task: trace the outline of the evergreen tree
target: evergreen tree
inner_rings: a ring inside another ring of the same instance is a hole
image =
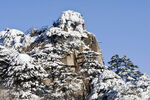
[[[81,67],[82,67],[81,73],[82,71],[86,73],[90,76],[96,77],[95,76],[100,74],[101,73],[102,73],[105,68],[105,66],[102,66],[97,60],[98,53],[93,51],[89,51],[91,50],[87,51],[86,50],[84,51],[79,55],[83,55],[84,58],[83,59]]]
[[[33,92],[34,95],[35,94],[38,92],[42,92],[41,91],[43,87],[43,84],[41,82],[44,77],[47,77],[46,71],[39,65],[36,65],[36,64],[33,58],[26,54],[21,54],[14,50],[9,49],[2,47],[0,49],[0,55],[2,59],[0,61],[1,66],[0,67],[0,75],[1,81],[0,81],[4,87],[6,87],[11,90],[18,92],[18,94],[19,98],[24,99],[30,99]]]
[[[125,82],[129,82],[133,83],[138,80],[138,79],[142,74],[138,69],[137,71],[138,66],[133,64],[133,62],[128,58],[126,58],[126,56],[121,57],[123,58],[118,57],[120,56],[116,54],[117,55],[112,56],[111,61],[107,63],[111,64],[110,65],[108,69],[113,71],[121,77]]]

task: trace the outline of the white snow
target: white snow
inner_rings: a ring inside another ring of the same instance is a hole
[[[16,49],[20,48],[22,46],[21,42],[23,38],[24,34],[24,33],[18,30],[14,29],[7,29],[4,31],[0,32],[0,35],[1,45],[3,45],[7,47],[12,47]]]
[[[15,55],[12,59],[12,62],[15,64],[22,64],[23,65],[24,64],[31,63],[33,60],[29,55],[25,54],[19,54]]]
[[[66,29],[68,31],[76,31],[74,30],[81,32],[82,34],[83,30],[85,30],[84,24],[84,20],[82,15],[80,13],[69,10],[64,12],[63,12],[60,18],[59,18],[57,23],[59,23],[59,28],[64,29]]]
[[[82,32],[76,31],[70,31],[68,32],[64,31],[61,29],[57,27],[53,27],[49,29],[46,33],[47,36],[50,37],[55,35],[60,36],[64,36],[66,38],[70,36],[75,37],[79,37],[79,38],[83,37],[87,37],[87,34]]]
[[[13,29],[8,29],[0,32],[0,63],[6,63],[6,65],[0,66],[0,74],[3,78],[3,85],[8,88],[13,89],[17,88],[19,92],[13,94],[24,99],[37,100],[41,98],[35,94],[38,92],[48,91],[48,95],[55,97],[63,97],[68,93],[75,93],[71,91],[77,92],[86,87],[87,86],[83,87],[83,81],[90,81],[89,84],[91,91],[87,97],[89,100],[96,99],[102,100],[103,96],[107,96],[107,100],[150,100],[150,76],[145,74],[139,78],[135,85],[130,82],[125,83],[120,76],[118,76],[115,72],[107,70],[107,66],[103,66],[93,58],[99,54],[90,50],[89,46],[85,45],[81,39],[82,37],[87,38],[87,33],[92,34],[88,32],[85,32],[83,16],[80,13],[69,10],[64,12],[63,12],[61,16],[58,20],[58,26],[47,28],[40,29],[38,32],[43,31],[42,33],[35,36],[31,36],[31,34],[25,34],[19,30]],[[83,48],[83,52],[79,52],[84,55],[83,64],[78,72],[73,72],[74,68],[65,65],[60,59],[70,56],[70,54],[76,51],[79,53],[78,49],[81,45]],[[46,90],[44,83],[42,83],[43,78],[49,78],[48,76],[52,77],[54,80],[47,85],[50,90]],[[31,51],[21,51],[23,47],[30,47],[33,42],[33,47]],[[62,87],[66,89],[66,92],[62,91]],[[133,80],[132,76],[127,78]],[[56,43],[52,43],[54,38]],[[43,47],[38,46],[43,43]],[[127,74],[127,72],[123,72],[122,74]],[[56,89],[54,91],[53,89],[56,85]],[[16,84],[17,81],[19,85]],[[43,40],[39,40],[42,38]]]
[[[76,22],[80,24],[83,24],[84,22],[84,21],[83,17],[80,13],[69,10],[68,11],[64,11],[59,19],[60,23],[64,24],[68,21],[72,22]]]
[[[31,46],[29,45],[35,41],[37,37],[36,36],[32,37],[31,38],[30,34],[26,34],[28,35],[25,35],[23,41],[22,40],[22,44],[24,47]]]

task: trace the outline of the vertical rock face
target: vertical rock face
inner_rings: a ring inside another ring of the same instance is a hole
[[[96,38],[93,34],[87,33],[87,35],[88,37],[83,40],[86,46],[89,46],[90,50],[94,51],[100,54],[97,56],[97,61],[98,61],[103,65],[104,65],[103,60],[103,58],[102,53],[100,49],[97,41]],[[68,55],[64,58],[62,60],[63,63],[70,66],[74,66],[77,65],[78,61],[77,62],[78,54],[83,51],[83,49],[79,49],[81,50],[75,51],[69,55]],[[82,48],[81,46],[80,48]]]
[[[104,64],[103,61],[102,51],[101,51],[95,36],[93,34],[87,33],[88,37],[89,38],[85,38],[84,42],[88,47],[89,45],[89,47],[91,50],[96,52],[99,53],[98,58],[97,56],[97,61],[98,61],[103,65]]]
[[[89,47],[89,49],[98,53],[99,53],[99,57],[98,55],[97,60],[98,61],[103,65],[103,60],[102,53],[100,49],[97,41],[95,36],[94,35],[90,33],[85,30],[84,21],[83,17],[80,13],[71,11],[65,11],[67,12],[63,12],[62,16],[61,16],[55,24],[55,25],[68,32],[75,31],[77,31],[81,33],[82,35],[83,33],[87,35],[87,37],[84,37],[82,40],[87,47]],[[80,47],[80,49],[75,51],[69,55],[68,55],[63,59],[62,60],[63,63],[70,66],[74,66],[78,64],[77,57],[78,59],[78,54],[84,50],[82,48],[84,47]]]
[[[53,32],[57,32],[55,34],[60,36],[62,38],[57,39],[56,43],[57,45],[60,44],[69,50],[65,53],[67,54],[63,54],[62,58],[60,58],[60,61],[65,65],[67,69],[66,70],[69,68],[69,73],[73,73],[68,75],[66,76],[68,77],[64,77],[66,82],[69,87],[66,88],[70,90],[64,90],[66,96],[73,97],[70,99],[84,99],[88,96],[92,89],[92,88],[90,85],[91,78],[88,77],[93,77],[97,75],[102,72],[105,67],[103,67],[103,62],[102,53],[99,47],[95,36],[92,34],[86,31],[84,24],[84,20],[82,15],[79,13],[71,11],[65,11],[67,12],[63,12],[62,16],[54,23],[54,27],[58,29],[54,29]],[[51,38],[53,33],[49,32],[48,32],[47,31],[47,35]],[[60,80],[61,75],[56,79]],[[62,73],[66,75],[67,73],[68,72],[64,73]],[[56,87],[56,91],[58,88],[59,87]],[[66,93],[69,92],[71,93],[71,94]],[[55,82],[55,78],[54,81],[52,82]],[[57,37],[56,35],[55,39]],[[92,68],[96,67],[95,68],[95,69]],[[89,59],[89,63],[88,61]]]

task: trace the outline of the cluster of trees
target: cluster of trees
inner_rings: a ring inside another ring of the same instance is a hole
[[[108,67],[108,69],[113,71],[117,74],[126,82],[130,82],[134,84],[139,78],[139,77],[143,75],[138,69],[138,66],[133,64],[133,63],[130,59],[125,56],[121,57],[123,58],[119,57],[119,55],[117,54],[113,56],[112,55],[111,61],[110,61],[107,63],[111,65]]]

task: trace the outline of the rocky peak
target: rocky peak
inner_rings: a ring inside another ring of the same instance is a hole
[[[85,28],[83,16],[80,13],[68,10],[62,13],[59,19],[55,22],[54,22],[52,27],[46,27],[39,29],[35,29],[30,30],[28,34],[24,34],[24,33],[18,30],[14,29],[7,29],[4,31],[0,32],[0,85],[4,86],[3,92],[6,92],[4,96],[0,90],[0,98],[3,97],[11,99],[38,100],[98,100],[119,100],[123,98],[133,100],[131,99],[137,100],[145,97],[138,93],[150,94],[149,90],[144,90],[150,88],[150,83],[145,83],[145,79],[144,80],[140,79],[139,83],[135,86],[131,85],[130,83],[126,84],[115,72],[109,71],[103,63],[103,59],[102,54],[95,36],[91,33],[86,30]],[[145,77],[149,78],[146,75],[142,77]],[[142,86],[143,82],[145,84]],[[147,98],[143,100],[148,100]]]
[[[33,33],[33,30],[31,34],[38,34],[36,39],[34,40],[37,40],[33,42],[27,47],[26,47],[27,49],[31,48],[33,49],[36,47],[42,46],[42,48],[47,48],[46,44],[55,44],[55,46],[60,46],[61,44],[61,47],[67,48],[66,52],[68,53],[62,57],[61,61],[66,65],[73,66],[77,65],[78,61],[77,59],[80,52],[85,51],[83,50],[87,48],[100,54],[97,56],[97,60],[103,65],[103,61],[102,54],[95,36],[89,32],[88,33],[85,29],[83,16],[80,13],[69,10],[64,12],[63,12],[59,19],[55,22],[54,22],[53,26],[49,28],[45,28],[45,30],[39,31],[38,30]],[[34,35],[32,36],[37,36],[35,35]]]
[[[69,10],[68,11],[64,11],[61,16],[57,21],[58,22],[56,22],[52,25],[57,26],[60,28],[65,30],[66,31],[76,31],[83,32],[84,28],[85,29],[84,25],[84,21],[83,17],[80,13]]]
[[[4,31],[0,32],[0,38],[1,42],[0,55],[2,59],[0,63],[3,67],[1,68],[2,72],[1,76],[2,78],[2,82],[5,87],[10,88],[17,89],[14,87],[21,87],[17,91],[24,90],[19,94],[25,93],[29,90],[35,94],[40,93],[40,95],[44,95],[49,98],[60,99],[62,96],[65,100],[65,96],[73,96],[69,99],[81,98],[86,98],[90,92],[92,88],[90,86],[90,82],[93,77],[97,76],[97,74],[102,72],[105,68],[103,65],[102,53],[99,47],[95,36],[85,30],[84,21],[83,17],[80,13],[68,10],[62,13],[59,19],[54,23],[52,27],[48,28],[36,29],[31,30],[28,34],[24,34],[24,33],[18,30],[12,29],[7,29]],[[43,93],[40,92],[43,86],[45,88]],[[23,98],[31,94],[29,93],[25,96],[20,96]],[[50,95],[45,94],[47,91]],[[13,54],[9,54],[10,51]],[[10,78],[13,79],[10,82]],[[5,61],[7,58],[7,62]],[[11,75],[11,77],[8,76]]]

